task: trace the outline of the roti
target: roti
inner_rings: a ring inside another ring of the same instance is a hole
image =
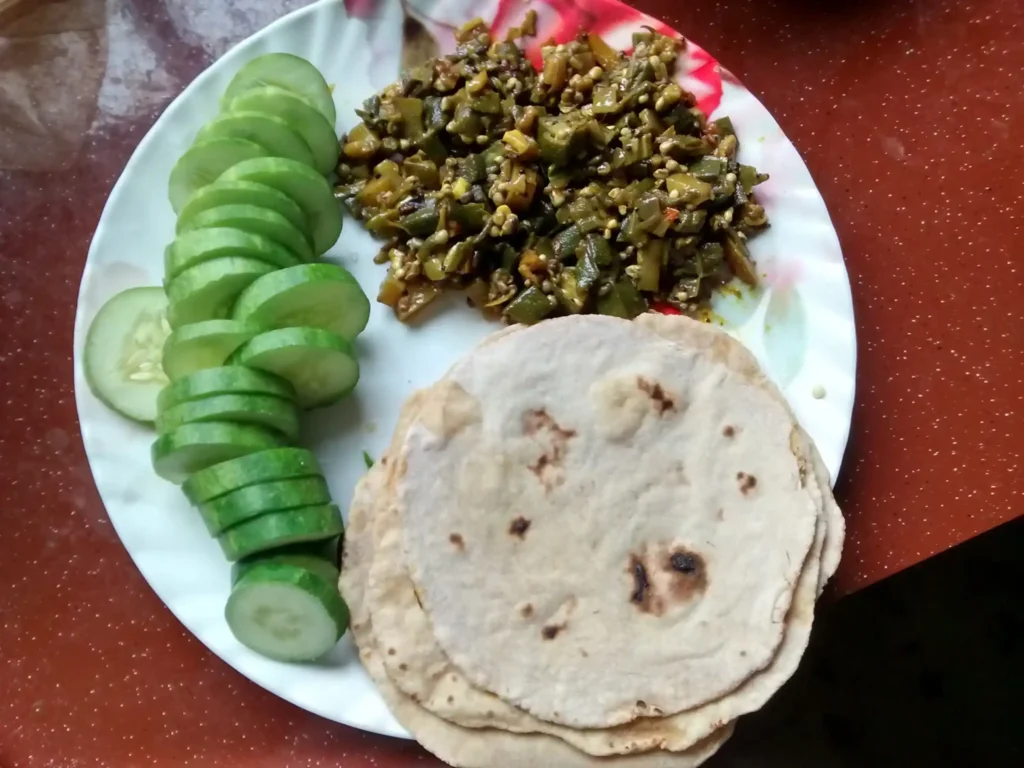
[[[579,728],[605,728],[645,716],[666,715],[714,701],[769,664],[779,648],[794,589],[815,535],[817,509],[792,450],[796,434],[787,408],[707,355],[661,340],[633,323],[592,316],[549,321],[479,348],[454,367],[447,382],[436,388],[399,448],[395,493],[409,569],[443,652],[476,685],[546,721]]]
[[[535,768],[539,765],[555,765],[561,768],[696,768],[717,752],[732,733],[734,725],[726,725],[686,753],[653,752],[645,754],[610,758],[597,758],[584,754],[556,738],[541,735],[525,736],[492,729],[466,729],[450,723],[432,714],[403,693],[392,683],[385,670],[380,649],[375,644],[371,617],[366,601],[366,587],[373,556],[373,496],[380,491],[385,466],[383,462],[376,465],[358,485],[351,505],[344,548],[343,567],[340,584],[351,611],[351,630],[360,652],[360,658],[395,716],[423,746],[445,762],[458,768]]]
[[[821,557],[831,517],[820,514],[815,540],[797,584],[796,597],[786,619],[786,633],[777,656],[767,668],[721,699],[671,717],[643,719],[613,729],[577,730],[541,721],[487,692],[476,688],[453,666],[435,642],[431,625],[418,601],[402,557],[399,521],[382,488],[374,528],[374,556],[370,586],[376,639],[388,650],[381,659],[393,683],[425,708],[448,721],[468,727],[495,727],[519,733],[537,732],[555,735],[586,753],[597,755],[626,754],[653,749],[685,750],[715,731],[722,724],[761,707],[794,672],[808,641]],[[753,360],[732,353],[728,346],[743,347],[720,331],[682,318],[671,318],[650,330],[685,344],[697,343],[710,350],[713,343],[723,363],[743,372],[753,382],[769,385]],[[404,433],[429,393],[416,393],[403,412],[395,432],[396,442]],[[801,436],[799,459],[808,467],[818,455],[810,441]],[[820,508],[824,497],[814,474],[807,478],[808,488]],[[485,341],[489,345],[508,335],[506,330]],[[837,511],[825,484],[825,495]]]

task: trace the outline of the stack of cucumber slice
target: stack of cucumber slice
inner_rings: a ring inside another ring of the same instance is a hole
[[[99,313],[89,333],[85,355],[86,375],[95,393],[115,409],[134,419],[154,422],[159,435],[151,450],[156,474],[182,487],[235,568],[226,618],[237,638],[252,649],[279,660],[312,660],[331,648],[347,627],[347,610],[337,590],[337,552],[343,521],[314,455],[298,446],[300,410],[330,405],[356,386],[360,369],[351,344],[368,322],[370,303],[346,269],[316,260],[334,244],[341,231],[341,212],[326,177],[337,161],[334,105],[325,79],[309,62],[288,54],[270,54],[251,61],[233,79],[222,100],[222,113],[204,126],[172,171],[168,196],[178,216],[176,238],[164,251],[165,288],[132,289],[112,298]]]

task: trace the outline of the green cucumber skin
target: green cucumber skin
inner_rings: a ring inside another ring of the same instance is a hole
[[[340,511],[336,505],[320,505],[281,512],[265,514],[234,526],[218,536],[218,541],[227,559],[232,562],[257,553],[287,545],[327,540],[343,534],[343,525]]]
[[[199,510],[210,533],[215,536],[237,525],[265,514],[312,506],[323,505],[330,502],[330,492],[323,477],[308,477],[252,485],[231,492],[199,506]]]
[[[303,568],[318,576],[332,586],[337,585],[340,577],[340,571],[337,565],[325,557],[303,552],[303,545],[297,545],[268,551],[251,556],[232,564],[231,575],[231,582],[233,586],[254,568],[266,563],[291,565]]]
[[[282,446],[285,442],[279,435],[260,427],[219,422],[203,422],[183,425],[172,431],[157,438],[151,448],[151,460],[156,474],[169,481],[180,484],[192,473],[226,460],[269,448]]]
[[[300,430],[299,411],[292,402],[272,395],[220,395],[180,404],[160,413],[154,423],[159,434],[166,433],[184,424],[220,421],[265,427],[279,433],[290,442],[298,439]]]
[[[230,364],[216,368],[204,369],[188,375],[166,386],[159,394],[157,405],[161,412],[181,403],[216,395],[231,394],[260,394],[273,395],[294,401],[295,397],[294,388],[285,380],[271,373],[242,366]]]
[[[310,451],[300,448],[289,447],[267,450],[216,465],[190,476],[181,488],[190,502],[195,505],[210,501],[232,491],[260,483],[317,476],[323,477],[322,469],[316,458]]]

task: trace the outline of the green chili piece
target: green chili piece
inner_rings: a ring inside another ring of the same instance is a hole
[[[674,224],[675,231],[684,234],[698,234],[703,228],[707,219],[707,212],[703,210],[681,210]]]
[[[666,188],[671,196],[674,192],[680,202],[696,205],[703,203],[710,199],[712,194],[712,188],[710,184],[699,179],[694,175],[689,173],[676,173],[669,176],[666,180]]]
[[[578,255],[581,247],[586,257],[592,257],[594,263],[601,269],[606,269],[617,264],[618,258],[612,249],[608,240],[595,232],[586,236],[577,251]]]
[[[399,219],[398,225],[413,237],[426,237],[430,235],[436,230],[439,219],[439,213],[436,201],[429,198],[422,207]]]
[[[641,296],[633,282],[627,278],[623,278],[608,287],[608,290],[598,297],[597,310],[599,314],[614,316],[630,320],[648,310],[647,301]]]
[[[756,270],[750,258],[749,252],[742,238],[734,230],[726,230],[724,239],[722,244],[724,249],[725,258],[733,272],[740,280],[755,288],[758,281]]]
[[[718,181],[716,180],[725,173],[726,163],[724,159],[708,155],[689,165],[689,173],[703,181],[710,182]]]
[[[554,289],[554,294],[559,303],[565,311],[571,314],[578,314],[583,310],[587,295],[586,290],[579,285],[577,268],[563,270],[555,282]]]
[[[472,242],[467,240],[463,240],[458,242],[450,248],[444,258],[442,266],[444,273],[451,274],[457,272],[471,257],[474,250],[474,246]]]
[[[705,276],[711,275],[718,270],[724,259],[724,250],[722,245],[717,242],[706,242],[699,247],[697,251],[697,274]]]
[[[735,136],[736,134],[732,121],[728,116],[725,116],[715,120],[711,124],[714,128],[716,133],[721,136]]]
[[[637,282],[637,287],[642,291],[657,292],[659,288],[661,272],[667,257],[668,242],[661,239],[656,239],[648,242],[638,252],[638,262],[639,270]]]
[[[548,296],[536,287],[531,286],[523,291],[511,302],[506,310],[507,315],[515,322],[526,325],[532,325],[543,319],[552,312],[555,308]]]
[[[580,230],[574,223],[554,236],[553,241],[554,254],[558,260],[563,261],[574,255],[582,237]]]

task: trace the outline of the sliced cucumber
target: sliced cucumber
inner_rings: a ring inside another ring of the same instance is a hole
[[[343,533],[342,517],[339,508],[334,505],[322,505],[268,513],[244,522],[226,530],[218,537],[218,541],[227,559],[233,562],[257,553],[287,545],[330,539]]]
[[[180,213],[177,221],[176,230],[179,234],[193,228],[192,223],[195,217],[209,209],[231,205],[250,205],[271,210],[286,218],[289,222],[303,233],[308,243],[312,242],[308,233],[308,226],[305,215],[297,203],[285,194],[271,187],[253,182],[218,180],[194,192]]]
[[[231,569],[231,582],[233,586],[254,567],[267,562],[290,564],[306,568],[319,576],[332,585],[337,585],[339,577],[338,552],[339,539],[333,538],[325,541],[278,548],[254,555],[234,563]]]
[[[263,157],[239,163],[227,169],[221,178],[227,181],[250,181],[274,187],[296,201],[305,214],[315,253],[319,255],[327,251],[337,240],[342,228],[342,216],[339,205],[328,182],[309,166],[288,159]]]
[[[300,135],[291,129],[285,121],[275,116],[253,111],[233,111],[214,118],[201,129],[197,137],[197,141],[211,140],[222,138],[238,138],[254,142],[266,149],[269,156],[287,158],[315,168],[315,162],[311,151]]]
[[[235,525],[268,513],[330,503],[330,492],[323,477],[309,477],[269,482],[241,488],[200,505],[199,511],[211,534],[215,536]]]
[[[255,337],[232,356],[233,362],[276,374],[290,382],[296,391],[296,400],[301,407],[314,408],[331,404],[348,394],[356,385],[359,375],[358,363],[349,342],[332,332],[313,328],[286,328],[263,333]]]
[[[297,408],[291,401],[269,395],[221,395],[183,403],[163,411],[157,416],[155,424],[159,434],[170,432],[183,424],[216,421],[258,425],[278,432],[290,440],[295,440],[299,437],[300,426]]]
[[[134,420],[151,423],[156,418],[158,393],[168,381],[160,365],[160,352],[169,331],[165,315],[167,303],[163,290],[157,287],[143,287],[125,290],[108,300],[93,319],[86,339],[83,357],[84,374],[92,392],[110,408]]]
[[[169,302],[168,320],[172,328],[207,320],[224,318],[230,315],[237,296],[255,279],[274,270],[273,266],[264,261],[237,257],[223,257],[200,263],[186,270],[168,283],[166,289]]]
[[[271,209],[248,205],[226,205],[208,209],[192,216],[186,227],[179,229],[179,235],[199,230],[214,231],[224,228],[260,236],[286,248],[297,260],[305,262],[313,261],[314,255],[305,234],[296,227],[285,217]]]
[[[225,319],[204,321],[179,327],[164,342],[162,360],[163,369],[167,377],[172,381],[199,370],[221,366],[236,349],[253,337],[254,331],[243,322]]]
[[[219,258],[236,257],[255,259],[280,268],[298,265],[299,261],[287,248],[264,236],[228,227],[218,227],[190,231],[179,235],[165,251],[165,275],[167,280],[172,280],[188,269],[204,262]]]
[[[272,53],[257,57],[242,67],[229,84],[221,100],[221,109],[227,109],[236,97],[248,90],[268,86],[279,87],[303,97],[323,115],[333,130],[336,119],[336,111],[331,91],[320,71],[308,61],[295,55],[284,53]]]
[[[251,454],[215,465],[194,474],[185,481],[182,488],[191,504],[199,504],[239,489],[260,483],[297,478],[322,476],[322,470],[315,456],[309,450],[288,447],[269,450]]]
[[[274,375],[241,366],[226,366],[197,371],[173,382],[159,393],[157,400],[158,411],[163,411],[182,403],[219,395],[236,394],[272,395],[292,400],[296,397],[294,388],[286,381]]]
[[[269,430],[255,426],[216,422],[186,424],[165,435],[160,436],[153,444],[151,454],[154,469],[159,476],[174,483],[181,483],[192,473],[221,462],[257,451],[284,445],[285,441],[281,436]]]
[[[228,106],[230,113],[255,111],[276,116],[282,120],[303,139],[311,151],[315,161],[314,168],[323,175],[331,174],[338,161],[338,138],[331,123],[305,99],[290,91],[272,86],[249,89],[233,99]]]
[[[225,618],[235,637],[250,649],[269,658],[289,662],[313,661],[332,649],[348,627],[349,611],[335,584],[329,583],[312,570],[293,563],[267,562],[253,567],[236,583],[226,605]]]
[[[235,319],[262,329],[272,329],[301,326],[319,328],[333,332],[351,341],[366,327],[370,312],[370,303],[357,282],[344,268],[331,264],[307,264],[280,270],[254,281],[239,297],[233,310]]]
[[[217,180],[228,169],[241,161],[268,156],[267,150],[253,142],[236,138],[220,138],[196,143],[182,155],[171,171],[169,185],[169,198],[174,212],[179,213],[192,195],[199,189]]]

